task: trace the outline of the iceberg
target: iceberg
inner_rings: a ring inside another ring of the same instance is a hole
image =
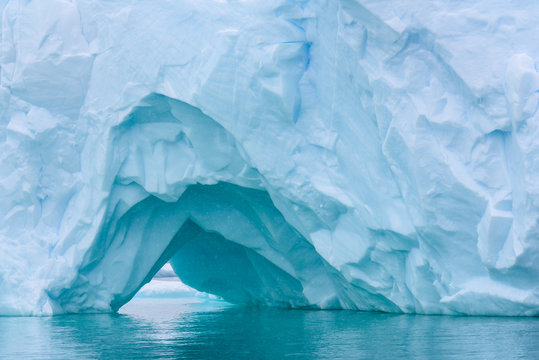
[[[1,0],[0,63],[0,315],[36,315],[117,311],[168,262],[184,284],[235,303],[299,308],[350,309],[404,313],[538,316],[539,312],[539,46],[539,2],[525,1],[517,5],[490,1],[416,2],[397,0],[273,1],[192,1]]]

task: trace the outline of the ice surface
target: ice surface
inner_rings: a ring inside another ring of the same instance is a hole
[[[0,147],[0,315],[21,315],[115,310],[128,301],[169,260],[184,283],[239,303],[445,314],[539,315],[539,41],[539,2],[361,0],[357,1],[130,1],[1,0]]]

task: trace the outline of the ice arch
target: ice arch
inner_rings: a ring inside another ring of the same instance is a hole
[[[197,289],[216,294],[234,302],[299,307],[311,306],[329,308],[355,307],[343,287],[346,282],[325,262],[312,245],[283,215],[274,203],[259,172],[252,167],[233,137],[220,125],[197,109],[185,103],[153,93],[144,99],[111,133],[112,158],[109,165],[115,172],[106,212],[100,229],[92,245],[86,253],[76,276],[68,287],[51,287],[47,292],[54,312],[78,312],[86,310],[116,310],[128,301],[169,260],[183,281]],[[315,213],[299,204],[293,204],[294,212],[318,226],[325,226]]]

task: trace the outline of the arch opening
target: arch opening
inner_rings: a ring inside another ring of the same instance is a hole
[[[215,185],[191,185],[174,205],[155,198],[142,202],[127,215],[131,227],[147,219],[148,223],[163,222],[170,223],[167,213],[172,212],[175,218],[183,221],[142,280],[138,282],[142,273],[126,283],[133,284],[114,297],[111,303],[112,310],[116,310],[134,296],[140,287],[151,279],[164,263],[169,261],[177,275],[185,284],[198,290],[219,296],[232,303],[292,307],[310,307],[314,300],[307,297],[312,280],[317,278],[316,293],[320,292],[320,287],[326,281],[327,294],[334,295],[333,284],[326,271],[326,265],[309,242],[287,223],[283,216],[274,206],[266,191],[245,188],[228,183],[219,183]],[[146,257],[155,245],[147,235],[137,258]],[[151,209],[152,217],[146,217],[141,213]],[[160,229],[161,233],[167,229],[162,225],[151,229]],[[147,260],[136,260],[137,268]],[[132,277],[138,272],[132,271]]]
[[[51,287],[47,292],[55,313],[117,310],[126,303],[169,261],[182,281],[195,289],[217,295],[233,303],[281,306],[338,308],[351,307],[336,271],[324,261],[297,226],[301,221],[287,220],[266,189],[266,181],[245,156],[233,136],[214,120],[188,104],[153,93],[144,99],[111,133],[110,172],[103,185],[111,189],[98,233],[83,258],[77,274],[68,286]],[[322,222],[318,215],[295,203],[293,218],[299,215],[311,223]]]
[[[76,305],[78,311],[95,310],[96,305],[116,311],[133,297],[141,287],[152,279],[165,263],[170,262],[175,272],[185,284],[197,290],[219,296],[232,303],[255,305],[267,305],[285,307],[319,307],[313,304],[324,303],[326,308],[341,307],[334,283],[328,273],[328,266],[311,245],[297,230],[290,226],[272,202],[267,192],[222,182],[214,185],[190,185],[177,202],[167,202],[154,196],[149,196],[132,207],[118,219],[103,227],[102,235],[87,256],[75,282],[69,289],[63,289],[53,299],[58,311],[73,312]]]

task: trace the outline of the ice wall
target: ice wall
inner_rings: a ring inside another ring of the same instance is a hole
[[[129,1],[1,0],[0,105],[0,314],[6,315],[115,310],[131,298],[169,259],[184,283],[240,303],[445,314],[539,315],[539,146],[538,3],[533,1],[343,1]]]

